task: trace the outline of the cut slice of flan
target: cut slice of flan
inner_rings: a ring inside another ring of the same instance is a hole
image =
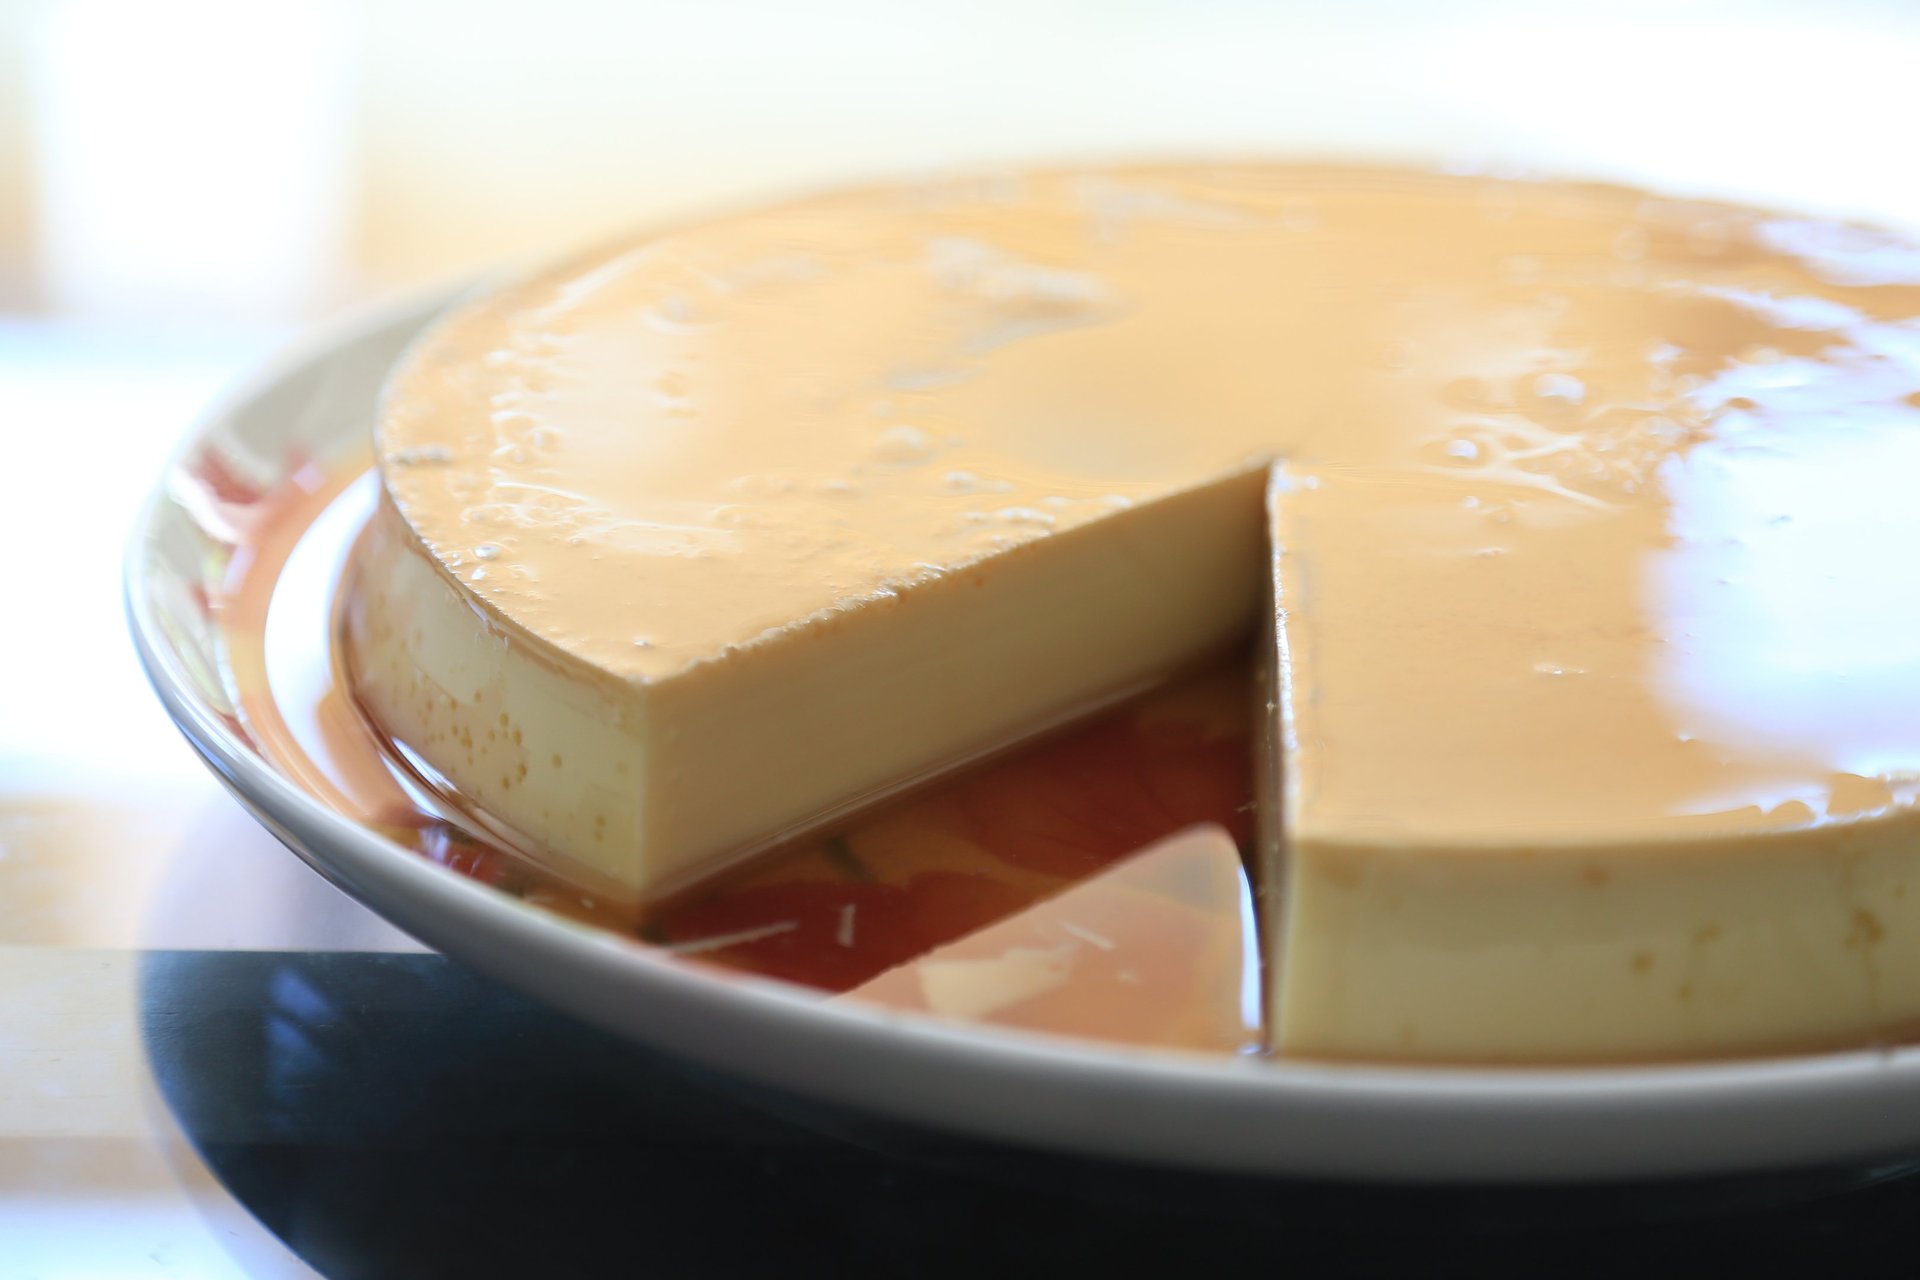
[[[1488,475],[1498,464],[1447,475],[1278,473],[1273,491],[1279,751],[1271,757],[1268,871],[1271,1035],[1290,1052],[1332,1057],[1518,1061],[1632,1059],[1786,1050],[1920,1030],[1920,810],[1912,757],[1920,677],[1912,652],[1877,629],[1920,607],[1905,561],[1920,523],[1895,486],[1832,485],[1794,425],[1756,422],[1657,462],[1659,502],[1595,504]],[[1920,443],[1893,422],[1827,425],[1826,448],[1853,455],[1847,469],[1896,476],[1920,461]],[[1892,593],[1877,603],[1853,595],[1878,579]]]
[[[1704,1052],[1857,1037],[1915,1019],[1920,1002],[1886,967],[1920,932],[1902,917],[1920,758],[1920,591],[1907,564],[1920,527],[1901,481],[1920,465],[1920,252],[1857,228],[1588,187],[1364,170],[1256,166],[1137,169],[853,191],[689,227],[596,254],[457,310],[395,372],[378,428],[385,499],[369,538],[347,637],[358,695],[387,732],[532,847],[619,892],[649,892],[1072,717],[1263,630],[1276,653],[1268,932],[1280,1048],[1327,1055],[1558,1058]],[[1260,607],[1278,565],[1278,613]]]

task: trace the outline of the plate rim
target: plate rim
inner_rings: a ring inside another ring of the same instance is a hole
[[[626,936],[562,918],[429,862],[337,813],[259,756],[200,699],[165,632],[149,585],[172,479],[203,444],[298,374],[341,363],[398,331],[403,345],[474,287],[470,281],[360,307],[278,352],[233,384],[186,430],[141,504],[126,541],[120,588],[135,649],[151,685],[183,736],[244,807],[316,872],[429,946],[610,1031],[759,1083],[887,1118],[1009,1143],[1149,1164],[1228,1173],[1422,1183],[1560,1182],[1713,1175],[1874,1160],[1920,1149],[1920,1044],[1713,1062],[1554,1067],[1481,1067],[1290,1062],[1093,1042],[1015,1029],[977,1027],[826,999],[793,984],[692,966]],[[841,1071],[849,1053],[877,1069]],[[777,1062],[756,1034],[790,1054]]]

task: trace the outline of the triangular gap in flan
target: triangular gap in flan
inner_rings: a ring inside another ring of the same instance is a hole
[[[1252,923],[1252,904],[1238,847],[1227,830],[1209,822],[1174,833],[1054,896],[886,972],[847,993],[845,998],[968,1021],[1151,1046],[1238,1053],[1259,1042],[1259,949]]]

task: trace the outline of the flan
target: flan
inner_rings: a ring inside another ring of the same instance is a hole
[[[1262,876],[1270,1036],[1286,1054],[1448,1060],[1585,1060],[1770,1050],[1896,1034],[1920,1021],[1920,898],[1906,892],[1920,865],[1920,527],[1920,250],[1891,233],[1611,188],[1365,169],[1202,165],[1036,174],[836,193],[655,234],[590,255],[456,309],[421,340],[392,376],[377,431],[383,493],[345,618],[355,691],[382,729],[529,848],[616,894],[653,893],[1150,685],[1255,635],[1269,658]]]

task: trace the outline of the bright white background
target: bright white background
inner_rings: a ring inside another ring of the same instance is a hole
[[[1830,206],[1920,215],[1920,167],[1909,163],[1920,8],[1900,0],[1625,0],[1575,4],[1538,0],[994,0],[909,4],[878,0],[179,0],[0,0],[0,305],[99,315],[301,318],[366,293],[597,235],[650,214],[849,173],[1039,155],[1210,147],[1403,150],[1471,160],[1516,157],[1573,171]]]

